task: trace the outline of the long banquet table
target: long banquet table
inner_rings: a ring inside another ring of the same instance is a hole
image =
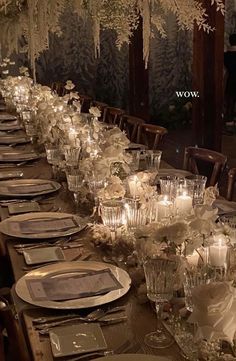
[[[129,339],[131,345],[136,349],[135,352],[168,356],[170,360],[181,360],[182,356],[180,354],[178,345],[175,342],[170,348],[163,350],[155,350],[145,345],[143,341],[145,334],[155,329],[156,325],[156,315],[150,304],[145,296],[145,292],[139,292],[138,288],[140,275],[135,269],[129,268],[128,271],[133,282],[129,293],[116,301],[112,302],[112,306],[117,305],[125,305],[128,318],[126,322],[110,325],[101,326],[109,349],[122,349],[122,345]],[[35,361],[48,361],[53,360],[49,337],[40,335],[35,329],[32,321],[35,317],[60,314],[67,312],[63,310],[60,311],[37,307],[29,304],[23,301],[16,295],[14,285],[12,291],[12,295],[14,303],[28,346],[31,359]],[[22,243],[22,240],[2,235],[1,233],[1,254],[9,259],[15,283],[26,273],[23,256],[16,252],[14,245]],[[40,204],[41,211],[47,211],[56,210],[69,213],[74,211],[74,207],[71,194],[67,189],[66,183],[62,181],[62,186],[60,190],[46,201]],[[23,179],[33,178],[52,179],[52,172],[51,167],[44,157],[30,166],[26,165],[20,168],[24,172]],[[84,244],[84,249],[90,254],[90,260],[102,261],[102,252],[91,243],[91,239],[90,230],[79,233],[80,242]],[[1,220],[6,219],[9,215],[7,208],[1,206],[0,211]],[[172,168],[170,165],[162,161],[161,168]],[[61,360],[69,360],[71,357],[61,358]],[[33,146],[27,145],[28,150]],[[131,347],[128,352],[132,352]],[[72,256],[69,253],[68,257]]]

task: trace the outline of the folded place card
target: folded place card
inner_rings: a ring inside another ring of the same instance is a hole
[[[8,206],[8,210],[9,214],[19,214],[31,212],[36,212],[40,211],[40,207],[38,203],[36,202],[22,202],[24,203],[19,203],[9,204]]]
[[[25,280],[32,299],[35,300],[41,300],[62,301],[81,298],[101,295],[109,292],[115,290],[121,289],[123,287],[113,274],[109,268],[97,271],[91,271],[86,273],[75,275],[68,274],[66,275],[60,275],[60,277],[47,277],[40,279],[35,279]]]
[[[48,218],[44,218],[27,220],[19,222],[12,221],[10,224],[11,231],[24,234],[32,234],[36,233],[40,234],[46,232],[56,232],[65,231],[73,228],[78,227],[78,225],[75,220],[75,219],[70,217],[57,219],[52,218]]]
[[[3,193],[8,192],[6,193],[19,194],[19,193],[28,194],[38,192],[40,192],[54,190],[54,188],[53,184],[49,183],[46,183],[42,184],[31,184],[13,185],[1,187],[0,185],[0,192]]]
[[[48,262],[62,261],[66,259],[63,252],[60,247],[44,247],[42,248],[25,250],[23,253],[25,260],[26,264],[30,265],[43,263]]]

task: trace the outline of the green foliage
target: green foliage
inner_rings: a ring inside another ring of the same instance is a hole
[[[157,114],[153,117],[153,121],[159,125],[163,126],[170,130],[179,129],[183,129],[187,127],[191,124],[191,113],[192,105],[190,101],[182,100],[178,100],[174,101],[174,99],[171,103],[164,105]]]

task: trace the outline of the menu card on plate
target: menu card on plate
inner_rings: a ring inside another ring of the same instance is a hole
[[[78,227],[78,225],[74,219],[70,217],[57,219],[52,218],[48,218],[44,218],[27,220],[19,222],[13,221],[10,222],[10,227],[12,231],[16,232],[20,232],[24,234],[29,234],[49,232],[55,232],[65,231],[73,228]]]
[[[62,301],[87,297],[90,297],[104,294],[114,290],[122,289],[122,286],[113,274],[109,268],[101,270],[97,271],[90,271],[86,273],[75,275],[68,274],[64,274],[59,277],[47,277],[40,279],[34,279],[26,280],[27,287],[33,300],[41,300]]]
[[[17,185],[13,185],[6,187],[5,186],[3,187],[0,186],[0,192],[4,193],[4,192],[16,194],[23,193],[23,194],[30,193],[40,192],[45,191],[54,190],[54,186],[50,183],[45,183],[41,184],[32,184],[26,185],[28,184]]]

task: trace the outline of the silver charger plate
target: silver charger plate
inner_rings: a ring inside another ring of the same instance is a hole
[[[3,135],[5,136],[0,136],[0,144],[20,144],[29,143],[30,141],[30,139],[23,135]]]
[[[188,171],[180,169],[170,168],[160,168],[158,172],[157,178],[161,177],[170,176],[174,176],[182,178],[187,176],[192,175],[192,173]]]
[[[0,181],[0,196],[15,197],[28,197],[32,196],[32,197],[40,195],[49,194],[58,190],[61,188],[61,185],[55,181],[39,179],[18,179],[16,180],[8,180]],[[23,190],[23,192],[19,191],[20,186],[25,187],[23,188],[30,186],[35,186],[35,187],[44,185],[44,183],[46,187],[48,184],[48,189],[40,190],[32,190],[31,192]],[[14,187],[19,187],[17,192],[13,192]],[[12,186],[12,191],[11,189]]]
[[[0,147],[0,162],[8,162],[6,163],[12,162],[27,161],[39,159],[40,157],[39,155],[33,152],[29,152],[23,151],[17,150],[19,151],[8,149],[9,150],[3,149],[2,152]]]
[[[16,284],[16,293],[21,299],[31,304],[41,307],[56,309],[80,309],[98,306],[111,302],[123,296],[129,291],[131,284],[131,279],[126,271],[116,266],[106,263],[91,261],[79,261],[77,262],[69,262],[57,263],[39,268],[31,271],[18,280]],[[33,300],[28,289],[26,281],[32,279],[39,279],[45,277],[60,277],[70,274],[72,275],[107,269],[108,267],[122,286],[122,289],[114,290],[102,295],[95,296],[63,301],[49,301],[51,300],[37,301]]]
[[[17,117],[16,116],[6,112],[2,112],[4,113],[0,113],[0,119],[1,123],[3,121],[12,121],[17,119]],[[6,107],[5,106],[1,106],[0,109],[0,110],[4,109],[5,111]]]
[[[104,357],[98,358],[95,359],[98,361],[105,361],[103,360],[110,361],[171,361],[172,359],[172,357],[158,356],[147,354],[121,354],[117,355],[108,355]],[[95,361],[94,359],[90,361]]]
[[[83,229],[87,224],[86,220],[76,215],[66,213],[52,212],[39,212],[35,213],[29,213],[17,215],[11,217],[6,219],[0,223],[0,232],[13,237],[32,239],[40,239],[55,238],[75,234]],[[27,221],[37,220],[58,220],[62,218],[69,218],[67,217],[74,219],[76,226],[72,228],[65,230],[60,230],[46,231],[39,233],[33,232],[35,233],[25,233],[12,227],[11,223],[27,223]]]

